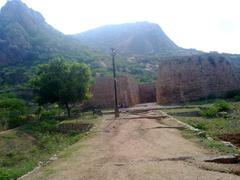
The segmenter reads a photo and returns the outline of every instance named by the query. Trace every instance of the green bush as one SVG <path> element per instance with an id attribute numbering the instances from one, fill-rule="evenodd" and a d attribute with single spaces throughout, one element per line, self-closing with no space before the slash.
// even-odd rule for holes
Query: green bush
<path id="1" fill-rule="evenodd" d="M 240 95 L 236 95 L 235 97 L 234 95 L 234 100 L 236 101 L 240 101 Z"/>
<path id="2" fill-rule="evenodd" d="M 54 120 L 42 120 L 44 121 L 35 122 L 37 123 L 29 124 L 27 127 L 28 129 L 34 132 L 45 133 L 52 133 L 56 132 L 57 128 L 57 124 L 58 122 Z"/>
<path id="3" fill-rule="evenodd" d="M 43 110 L 43 113 L 42 111 L 40 119 L 42 120 L 46 120 L 55 119 L 55 117 L 60 115 L 63 111 L 59 106 L 55 105 L 49 107 L 48 108 L 47 110 Z"/>
<path id="4" fill-rule="evenodd" d="M 212 118 L 217 116 L 217 113 L 225 111 L 229 111 L 230 109 L 230 104 L 227 102 L 223 100 L 219 100 L 217 101 L 211 106 L 207 108 L 203 109 L 202 109 L 200 114 L 203 116 L 207 117 Z"/>
<path id="5" fill-rule="evenodd" d="M 218 112 L 226 111 L 230 110 L 230 104 L 224 100 L 219 100 L 215 102 L 213 106 L 215 106 L 218 110 Z"/>
<path id="6" fill-rule="evenodd" d="M 218 111 L 219 110 L 215 107 L 214 106 L 201 110 L 201 113 L 200 114 L 205 117 L 209 117 L 210 118 L 215 117 Z"/>
<path id="7" fill-rule="evenodd" d="M 0 168 L 0 180 L 10 180 L 17 179 L 17 175 L 13 172 L 10 170 L 4 168 Z"/>
<path id="8" fill-rule="evenodd" d="M 198 129 L 203 130 L 207 130 L 206 124 L 205 123 L 200 121 L 197 121 L 193 123 L 192 126 Z"/>
<path id="9" fill-rule="evenodd" d="M 20 117 L 26 113 L 26 105 L 24 101 L 20 99 L 14 97 L 14 98 L 0 96 L 0 125 L 6 129 L 13 128 L 17 127 L 26 123 L 26 122 Z"/>
<path id="10" fill-rule="evenodd" d="M 26 112 L 26 106 L 24 101 L 20 99 L 14 98 L 1 98 L 0 101 L 0 108 L 1 110 L 10 111 L 18 111 L 23 114 L 24 113 Z"/>
<path id="11" fill-rule="evenodd" d="M 9 117 L 7 118 L 9 118 L 7 122 L 7 127 L 11 129 L 11 128 L 15 128 L 22 125 L 26 124 L 27 121 L 26 120 L 22 118 L 22 114 L 21 113 L 16 111 L 17 112 L 10 112 Z"/>
<path id="12" fill-rule="evenodd" d="M 16 94 L 11 92 L 12 93 L 1 93 L 0 95 L 0 99 L 7 98 L 17 98 L 17 95 Z"/>

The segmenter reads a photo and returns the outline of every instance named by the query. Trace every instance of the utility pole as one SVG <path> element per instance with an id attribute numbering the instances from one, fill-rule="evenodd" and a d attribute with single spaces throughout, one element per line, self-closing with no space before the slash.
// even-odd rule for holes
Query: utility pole
<path id="1" fill-rule="evenodd" d="M 118 101 L 117 96 L 117 86 L 116 73 L 115 64 L 115 60 L 116 52 L 114 48 L 111 48 L 112 53 L 111 51 L 112 58 L 113 72 L 114 85 L 114 89 L 115 105 L 115 118 L 119 117 Z"/>

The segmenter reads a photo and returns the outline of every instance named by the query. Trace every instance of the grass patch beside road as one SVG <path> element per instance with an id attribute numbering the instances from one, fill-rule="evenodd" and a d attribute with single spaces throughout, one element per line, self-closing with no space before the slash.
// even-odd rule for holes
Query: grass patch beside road
<path id="1" fill-rule="evenodd" d="M 58 122 L 53 120 L 45 121 L 37 122 L 29 124 L 17 129 L 4 132 L 0 134 L 0 179 L 3 180 L 17 179 L 19 177 L 30 171 L 40 163 L 38 162 L 46 162 L 50 157 L 59 152 L 83 138 L 87 136 L 87 133 L 77 133 L 63 134 L 58 132 L 57 128 Z M 95 116 L 86 115 L 74 120 L 71 120 L 71 123 L 88 123 L 95 124 L 97 121 Z M 70 121 L 66 121 L 67 124 Z"/>
<path id="2" fill-rule="evenodd" d="M 221 136 L 225 136 L 240 133 L 240 102 L 236 102 L 230 101 L 225 102 L 221 101 L 223 108 L 221 112 L 217 112 L 221 110 L 216 110 L 217 106 L 218 106 L 220 101 L 217 101 L 209 103 L 200 103 L 199 107 L 189 108 L 163 109 L 163 111 L 171 115 L 177 119 L 205 132 L 215 140 L 211 141 L 203 137 L 196 136 L 196 133 L 189 131 L 184 132 L 184 136 L 194 139 L 206 145 L 211 148 L 217 149 L 221 152 L 226 153 L 240 153 L 240 150 L 228 147 L 219 142 Z M 239 144 L 234 144 L 237 145 Z"/>
<path id="3" fill-rule="evenodd" d="M 214 140 L 210 140 L 204 137 L 199 136 L 197 133 L 190 130 L 184 130 L 182 133 L 183 137 L 184 137 L 202 145 L 204 147 L 210 149 L 208 150 L 212 150 L 221 154 L 240 154 L 240 149 L 236 149 L 236 148 L 229 147 L 225 145 L 221 142 L 218 140 L 212 139 Z"/>

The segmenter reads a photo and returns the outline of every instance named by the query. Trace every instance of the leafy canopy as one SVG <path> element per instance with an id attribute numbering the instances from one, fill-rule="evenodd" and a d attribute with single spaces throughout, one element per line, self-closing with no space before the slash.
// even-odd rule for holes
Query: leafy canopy
<path id="1" fill-rule="evenodd" d="M 68 115 L 70 116 L 70 111 L 73 106 L 77 103 L 81 103 L 83 100 L 88 99 L 90 95 L 89 90 L 91 78 L 91 72 L 88 66 L 80 63 L 71 61 L 67 61 L 61 58 L 51 60 L 48 64 L 39 65 L 35 73 L 35 77 L 31 80 L 31 84 L 35 93 L 37 96 L 37 100 L 40 105 L 51 103 L 57 103 L 66 107 L 68 111 Z"/>

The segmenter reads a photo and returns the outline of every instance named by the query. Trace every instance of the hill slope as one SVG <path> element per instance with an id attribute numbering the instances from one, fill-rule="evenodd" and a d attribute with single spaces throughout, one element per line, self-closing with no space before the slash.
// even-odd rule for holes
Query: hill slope
<path id="1" fill-rule="evenodd" d="M 165 34 L 159 25 L 153 23 L 145 22 L 138 22 L 136 23 L 130 23 L 104 26 L 84 32 L 79 34 L 73 35 L 74 38 L 78 39 L 80 43 L 93 49 L 101 51 L 105 53 L 110 53 L 110 48 L 115 48 L 117 52 L 117 59 L 116 63 L 118 68 L 118 71 L 131 74 L 141 82 L 152 82 L 156 79 L 157 69 L 159 61 L 167 57 L 176 56 L 181 56 L 194 55 L 202 52 L 192 49 L 185 49 L 178 46 Z"/>
<path id="2" fill-rule="evenodd" d="M 35 63 L 36 60 L 40 61 L 46 59 L 56 56 L 60 55 L 65 56 L 70 58 L 81 59 L 89 59 L 90 55 L 88 48 L 84 47 L 78 42 L 70 37 L 66 36 L 60 32 L 56 30 L 51 26 L 45 22 L 45 20 L 41 14 L 29 8 L 23 3 L 19 0 L 13 0 L 7 2 L 5 6 L 1 8 L 0 15 L 0 65 L 6 65 L 18 63 Z"/>
<path id="3" fill-rule="evenodd" d="M 145 22 L 106 26 L 91 30 L 77 35 L 67 36 L 58 31 L 48 24 L 40 13 L 29 8 L 19 0 L 13 0 L 7 2 L 0 12 L 0 66 L 7 66 L 6 70 L 1 69 L 0 84 L 13 83 L 26 81 L 25 74 L 26 65 L 31 66 L 48 61 L 51 58 L 57 56 L 63 56 L 69 59 L 75 59 L 90 65 L 93 71 L 96 76 L 109 74 L 111 72 L 110 47 L 117 48 L 117 65 L 119 73 L 128 73 L 133 75 L 139 80 L 144 82 L 156 80 L 156 70 L 158 66 L 158 62 L 162 57 L 175 55 L 198 53 L 197 51 L 190 50 L 186 50 L 177 46 L 162 30 L 159 25 L 151 23 Z"/>
<path id="4" fill-rule="evenodd" d="M 190 52 L 190 50 L 186 50 L 177 46 L 163 31 L 159 25 L 153 23 L 145 22 L 139 22 L 135 23 L 130 23 L 115 25 L 110 25 L 101 27 L 78 34 L 73 36 L 77 39 L 83 44 L 93 48 L 102 50 L 106 52 L 112 47 L 117 49 L 120 54 L 130 56 L 138 55 L 145 56 L 154 55 L 163 56 L 167 56 L 183 52 Z"/>

